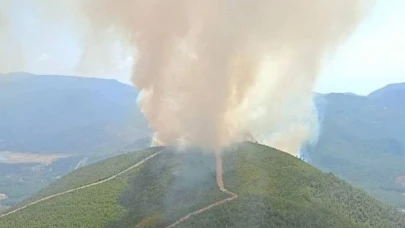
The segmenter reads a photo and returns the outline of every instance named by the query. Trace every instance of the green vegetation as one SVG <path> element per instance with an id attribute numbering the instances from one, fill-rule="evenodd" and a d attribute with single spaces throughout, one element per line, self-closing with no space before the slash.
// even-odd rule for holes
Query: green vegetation
<path id="1" fill-rule="evenodd" d="M 127 214 L 110 223 L 109 227 L 120 228 L 134 227 L 141 222 L 144 225 L 148 224 L 153 227 L 165 227 L 185 215 L 229 196 L 219 191 L 216 184 L 215 173 L 215 157 L 211 154 L 200 151 L 195 151 L 180 155 L 172 151 L 168 151 L 149 161 L 148 163 L 139 174 L 129 179 L 130 187 L 122 192 L 119 203 L 126 208 Z"/>
<path id="2" fill-rule="evenodd" d="M 186 153 L 177 152 L 169 148 L 152 148 L 144 151 L 119 156 L 78 170 L 56 182 L 49 189 L 45 189 L 40 194 L 45 195 L 79 186 L 111 176 L 159 150 L 164 149 L 163 153 L 149 160 L 141 166 L 110 181 L 45 201 L 0 219 L 0 227 L 108 227 L 112 228 L 131 227 L 165 227 L 185 215 L 229 196 L 219 191 L 216 185 L 215 174 L 215 156 L 211 153 L 192 149 Z M 238 194 L 239 198 L 198 215 L 182 223 L 177 227 L 239 227 L 310 228 L 369 228 L 373 227 L 402 228 L 405 223 L 405 217 L 394 209 L 381 203 L 363 192 L 354 188 L 331 174 L 325 174 L 305 163 L 285 153 L 263 146 L 251 143 L 244 143 L 226 149 L 223 156 L 224 181 L 227 188 Z"/>
<path id="3" fill-rule="evenodd" d="M 323 117 L 321 132 L 318 144 L 309 150 L 310 163 L 327 172 L 332 172 L 355 186 L 363 189 L 377 198 L 398 208 L 405 208 L 405 185 L 398 183 L 397 178 L 405 174 L 405 108 L 399 101 L 405 99 L 405 96 L 399 98 L 399 93 L 395 92 L 394 97 L 388 94 L 392 87 L 390 86 L 367 97 L 344 94 L 329 94 L 321 97 L 326 105 L 322 113 Z M 402 85 L 402 90 L 405 91 L 405 85 Z M 398 104 L 393 103 L 397 98 Z"/>
<path id="4" fill-rule="evenodd" d="M 144 148 L 148 148 L 150 144 L 149 138 L 144 138 L 133 143 L 114 153 L 110 153 L 106 154 L 102 153 L 96 153 L 84 156 L 75 156 L 62 159 L 55 162 L 49 165 L 45 165 L 33 163 L 23 164 L 0 164 L 0 170 L 2 171 L 2 175 L 0 175 L 0 190 L 8 195 L 8 199 L 0 201 L 0 206 L 13 206 L 22 202 L 23 204 L 26 199 L 63 176 L 76 169 L 81 161 L 85 161 L 84 166 L 113 157 L 112 155 L 118 155 L 135 151 Z M 79 184 L 77 180 L 64 179 L 65 183 L 63 184 L 58 184 L 57 189 L 51 190 L 54 186 L 54 185 L 39 194 L 47 195 L 49 190 L 50 191 L 58 192 L 63 186 L 70 187 L 70 181 Z M 127 163 L 122 161 L 121 165 L 113 168 L 119 169 Z M 121 159 L 126 160 L 125 156 L 116 159 Z M 76 172 L 80 172 L 82 171 L 76 170 L 74 176 L 78 175 Z M 83 178 L 88 178 L 85 172 Z M 104 172 L 109 172 L 109 170 L 101 170 Z M 131 158 L 126 162 L 131 163 Z M 98 179 L 100 174 L 96 174 Z M 88 181 L 92 181 L 91 177 Z"/>
<path id="5" fill-rule="evenodd" d="M 225 184 L 229 190 L 239 193 L 239 199 L 236 200 L 189 220 L 180 227 L 270 227 L 278 228 L 303 227 L 326 227 L 346 228 L 360 227 L 402 227 L 405 222 L 405 218 L 394 209 L 382 204 L 362 191 L 354 188 L 330 174 L 324 174 L 310 166 L 302 164 L 300 161 L 290 158 L 286 154 L 274 151 L 259 145 L 246 144 L 236 150 L 228 151 L 225 155 Z"/>
<path id="6" fill-rule="evenodd" d="M 117 202 L 121 189 L 125 187 L 126 182 L 122 177 L 103 184 L 91 187 L 59 197 L 54 198 L 48 201 L 29 207 L 22 211 L 0 219 L 0 227 L 8 227 L 12 228 L 17 227 L 34 227 L 38 228 L 49 227 L 105 227 L 111 219 L 124 215 L 124 210 Z"/>
<path id="7" fill-rule="evenodd" d="M 263 146 L 248 144 L 236 152 L 228 152 L 226 167 L 240 167 L 235 175 L 225 173 L 225 183 L 230 190 L 247 189 L 246 186 L 259 186 L 266 189 L 266 192 L 261 192 L 255 187 L 243 194 L 239 193 L 241 199 L 245 196 L 254 198 L 262 197 L 263 201 L 269 200 L 267 205 L 276 215 L 279 213 L 284 214 L 284 226 L 279 223 L 273 227 L 346 227 L 345 223 L 350 227 L 401 227 L 405 221 L 395 210 L 366 195 L 363 191 L 357 190 L 331 174 L 325 175 L 309 165 L 305 165 L 283 153 L 268 153 L 269 149 Z M 258 179 L 253 182 L 251 177 L 259 174 L 264 180 L 267 176 L 267 182 Z M 236 176 L 236 181 L 228 182 L 233 180 L 232 176 Z M 305 218 L 304 221 L 296 218 Z M 253 168 L 250 164 L 256 164 Z M 268 223 L 272 223 L 271 218 Z"/>
<path id="8" fill-rule="evenodd" d="M 86 165 L 116 155 L 116 151 L 129 150 L 134 151 L 134 147 L 148 143 L 150 134 L 146 120 L 137 107 L 137 101 L 138 92 L 134 87 L 111 80 L 53 75 L 35 75 L 22 72 L 18 73 L 0 74 L 0 151 L 45 154 L 68 154 L 74 157 L 63 159 L 49 166 L 31 163 L 27 164 L 8 164 L 0 163 L 0 192 L 6 193 L 10 198 L 0 202 L 3 205 L 12 206 L 20 202 L 74 169 L 81 159 L 87 158 Z"/>
<path id="9" fill-rule="evenodd" d="M 24 203 L 34 201 L 41 198 L 54 194 L 72 189 L 96 182 L 102 180 L 106 179 L 112 176 L 117 173 L 126 169 L 135 164 L 141 160 L 151 155 L 159 150 L 161 148 L 150 148 L 134 153 L 129 153 L 117 156 L 85 167 L 74 171 L 63 177 L 62 179 L 51 184 L 46 188 L 43 189 L 36 194 Z"/>

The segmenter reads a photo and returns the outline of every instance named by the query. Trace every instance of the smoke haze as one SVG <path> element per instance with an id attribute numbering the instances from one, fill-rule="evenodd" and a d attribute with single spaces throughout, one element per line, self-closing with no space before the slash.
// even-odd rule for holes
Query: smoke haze
<path id="1" fill-rule="evenodd" d="M 5 72 L 15 71 L 23 67 L 23 63 L 21 63 L 22 57 L 22 53 L 21 48 L 15 38 L 12 30 L 9 25 L 9 20 L 8 9 L 10 9 L 12 5 L 12 1 L 8 0 L 3 0 L 5 1 L 0 1 L 0 68 Z M 4 54 L 11 53 L 7 55 Z"/>
<path id="2" fill-rule="evenodd" d="M 155 144 L 210 147 L 214 149 L 245 138 L 248 134 L 260 142 L 294 154 L 298 153 L 303 142 L 316 136 L 317 126 L 316 112 L 312 99 L 313 89 L 322 61 L 337 48 L 340 42 L 349 35 L 362 17 L 370 2 L 365 0 L 281 0 L 115 0 L 85 0 L 76 2 L 82 17 L 81 23 L 87 22 L 92 31 L 83 39 L 84 51 L 82 65 L 97 64 L 101 67 L 114 62 L 108 60 L 108 40 L 113 33 L 127 47 L 131 49 L 136 59 L 133 69 L 132 79 L 134 86 L 141 90 L 139 105 L 155 134 L 154 139 Z M 103 54 L 93 50 L 106 50 Z"/>

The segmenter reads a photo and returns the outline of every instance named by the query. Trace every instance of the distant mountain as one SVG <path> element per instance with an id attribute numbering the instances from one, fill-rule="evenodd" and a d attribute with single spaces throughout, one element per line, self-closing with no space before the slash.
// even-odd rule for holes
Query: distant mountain
<path id="1" fill-rule="evenodd" d="M 66 153 L 81 154 L 103 151 L 110 151 L 131 143 L 148 135 L 148 130 L 146 122 L 137 108 L 136 101 L 138 93 L 133 87 L 122 84 L 114 80 L 108 80 L 50 75 L 40 76 L 23 73 L 14 73 L 0 76 L 0 150 L 36 153 Z"/>
<path id="2" fill-rule="evenodd" d="M 9 198 L 0 201 L 0 205 L 14 205 L 38 190 L 73 170 L 121 152 L 149 146 L 150 141 L 149 132 L 146 121 L 138 109 L 136 100 L 139 92 L 130 86 L 111 80 L 52 75 L 35 75 L 24 73 L 12 73 L 0 76 L 0 193 L 5 193 Z M 39 161 L 56 155 L 65 157 L 50 163 Z M 29 157 L 35 158 L 30 162 Z"/>
<path id="3" fill-rule="evenodd" d="M 405 180 L 405 154 L 405 83 L 389 85 L 366 96 L 361 96 L 350 94 L 333 94 L 321 95 L 317 97 L 317 103 L 322 122 L 319 141 L 316 146 L 309 149 L 310 163 L 326 171 L 331 171 L 353 184 L 364 189 L 376 197 L 397 207 L 405 208 Z"/>
<path id="4" fill-rule="evenodd" d="M 10 214 L 0 218 L 0 226 L 5 228 L 24 227 L 116 227 L 247 227 L 294 228 L 378 228 L 386 227 L 403 228 L 405 217 L 397 210 L 385 205 L 361 191 L 354 188 L 331 174 L 325 174 L 288 154 L 271 148 L 251 143 L 245 143 L 225 149 L 223 156 L 223 179 L 226 188 L 235 195 L 230 198 L 230 193 L 221 192 L 216 183 L 216 162 L 214 154 L 196 150 L 190 150 L 186 153 L 179 153 L 171 148 L 153 148 L 108 159 L 99 163 L 82 168 L 73 172 L 44 189 L 28 201 L 18 206 L 21 210 L 10 209 Z M 145 159 L 144 163 L 137 167 L 133 166 Z"/>
<path id="5" fill-rule="evenodd" d="M 400 83 L 396 84 L 393 84 L 389 85 L 370 94 L 368 97 L 375 102 L 378 103 L 392 107 L 396 107 L 400 108 L 405 109 L 405 83 Z"/>

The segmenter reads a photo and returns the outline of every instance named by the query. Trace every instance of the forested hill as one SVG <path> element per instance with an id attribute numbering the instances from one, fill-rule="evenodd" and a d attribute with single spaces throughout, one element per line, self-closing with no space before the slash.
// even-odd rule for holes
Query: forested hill
<path id="1" fill-rule="evenodd" d="M 41 153 L 58 153 L 81 154 L 98 151 L 113 151 L 137 140 L 148 136 L 148 128 L 145 120 L 137 108 L 136 100 L 139 93 L 133 87 L 111 80 L 52 75 L 35 75 L 24 73 L 13 73 L 0 76 L 0 151 L 7 151 Z"/>
<path id="2" fill-rule="evenodd" d="M 131 86 L 111 80 L 54 75 L 36 75 L 25 73 L 11 73 L 0 75 L 0 194 L 6 194 L 0 198 L 0 209 L 4 206 L 12 206 L 38 190 L 71 171 L 77 168 L 119 153 L 136 148 L 144 148 L 150 144 L 149 132 L 146 121 L 137 107 L 137 101 L 138 91 Z"/>
<path id="3" fill-rule="evenodd" d="M 215 158 L 214 154 L 196 150 L 190 150 L 186 153 L 179 153 L 170 148 L 151 148 L 146 150 L 119 156 L 76 170 L 43 190 L 26 203 L 82 186 L 87 187 L 42 201 L 4 217 L 0 218 L 0 227 L 124 227 L 165 227 L 192 212 L 230 197 L 218 189 L 215 178 L 216 174 Z M 405 223 L 405 217 L 396 210 L 380 202 L 332 175 L 323 173 L 298 159 L 280 151 L 253 143 L 245 143 L 225 149 L 223 156 L 223 178 L 226 189 L 237 194 L 237 198 L 182 220 L 176 227 L 259 227 L 282 228 L 380 228 L 384 227 L 403 228 Z M 132 169 L 127 169 L 145 158 L 149 159 Z M 123 175 L 112 178 L 117 172 Z"/>
<path id="4" fill-rule="evenodd" d="M 360 96 L 352 94 L 333 94 L 319 95 L 317 99 L 318 107 L 321 118 L 320 138 L 317 144 L 309 150 L 308 157 L 311 164 L 325 171 L 332 172 L 352 184 L 363 189 L 382 200 L 396 207 L 405 209 L 405 102 L 405 83 L 389 85 L 366 96 Z"/>

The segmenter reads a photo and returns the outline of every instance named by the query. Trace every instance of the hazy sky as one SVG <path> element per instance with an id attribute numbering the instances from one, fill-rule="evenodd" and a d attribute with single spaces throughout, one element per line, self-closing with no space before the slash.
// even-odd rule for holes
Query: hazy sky
<path id="1" fill-rule="evenodd" d="M 354 92 L 360 94 L 366 94 L 375 89 L 390 83 L 405 82 L 405 0 L 377 0 L 377 4 L 351 37 L 346 42 L 329 62 L 325 66 L 318 84 L 317 90 L 323 92 L 335 91 L 346 92 Z"/>
<path id="2" fill-rule="evenodd" d="M 359 94 L 366 94 L 389 83 L 405 82 L 405 0 L 377 0 L 376 5 L 367 17 L 360 25 L 356 31 L 341 47 L 336 54 L 325 63 L 316 90 L 320 92 L 353 92 Z M 25 66 L 18 70 L 41 74 L 77 74 L 73 67 L 77 64 L 81 51 L 78 44 L 79 36 L 70 29 L 68 20 L 56 23 L 44 23 L 38 16 L 40 10 L 30 1 L 19 0 L 14 2 L 13 10 L 8 13 L 11 20 L 11 28 L 21 48 L 24 52 Z M 124 61 L 110 72 L 95 71 L 88 76 L 118 79 L 123 82 L 129 83 L 131 61 Z"/>

